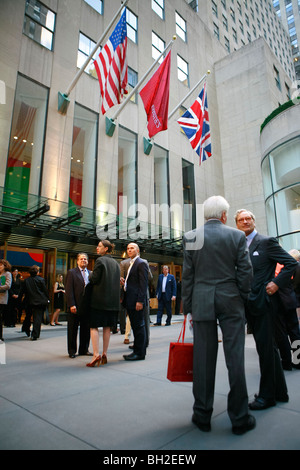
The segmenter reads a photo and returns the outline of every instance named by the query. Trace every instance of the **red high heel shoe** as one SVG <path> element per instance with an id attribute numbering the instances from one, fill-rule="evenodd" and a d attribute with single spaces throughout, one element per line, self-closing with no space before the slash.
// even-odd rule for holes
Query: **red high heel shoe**
<path id="1" fill-rule="evenodd" d="M 107 357 L 104 353 L 104 355 L 102 355 L 101 361 L 101 365 L 107 364 Z"/>
<path id="2" fill-rule="evenodd" d="M 101 356 L 99 356 L 101 355 L 97 356 L 94 360 L 87 364 L 85 365 L 88 367 L 93 367 L 97 366 L 99 367 L 101 360 Z"/>

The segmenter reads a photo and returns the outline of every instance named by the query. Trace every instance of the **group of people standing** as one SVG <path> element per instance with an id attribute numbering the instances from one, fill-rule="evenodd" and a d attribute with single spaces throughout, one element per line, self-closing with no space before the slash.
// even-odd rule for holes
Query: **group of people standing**
<path id="1" fill-rule="evenodd" d="M 133 352 L 123 356 L 126 361 L 144 360 L 149 340 L 148 320 L 149 316 L 149 298 L 148 281 L 150 269 L 147 261 L 141 258 L 138 245 L 130 242 L 127 247 L 128 260 L 122 263 L 122 277 L 119 263 L 111 256 L 114 246 L 109 240 L 101 240 L 97 247 L 97 258 L 92 272 L 87 269 L 88 263 L 88 255 L 80 252 L 77 257 L 77 267 L 67 271 L 65 290 L 68 313 L 68 352 L 70 358 L 76 358 L 78 329 L 80 326 L 79 337 L 79 346 L 78 351 L 79 355 L 93 355 L 92 359 L 86 366 L 93 367 L 107 363 L 107 352 L 109 344 L 111 329 L 116 325 L 121 303 L 127 313 L 134 336 Z M 99 349 L 99 327 L 103 327 L 103 347 L 101 355 Z M 93 353 L 89 353 L 89 345 L 91 339 Z"/>
<path id="2" fill-rule="evenodd" d="M 6 260 L 0 260 L 0 276 L 1 280 L 0 293 L 0 338 L 3 342 L 3 321 L 8 326 L 14 326 L 15 321 L 21 320 L 22 310 L 24 309 L 26 313 L 24 321 L 21 329 L 29 336 L 31 335 L 31 340 L 35 340 L 39 339 L 43 315 L 50 301 L 47 288 L 44 279 L 39 276 L 39 267 L 35 265 L 29 268 L 29 277 L 21 281 L 16 269 L 13 270 L 13 276 L 11 273 L 11 264 Z M 31 323 L 31 317 L 33 317 L 33 327 L 30 333 Z"/>
<path id="3" fill-rule="evenodd" d="M 192 421 L 204 432 L 210 431 L 213 408 L 218 339 L 217 328 L 221 328 L 230 389 L 228 396 L 228 414 L 232 424 L 232 433 L 239 435 L 251 430 L 256 426 L 256 420 L 247 410 L 263 410 L 289 400 L 288 392 L 280 355 L 278 349 L 278 338 L 287 337 L 288 333 L 282 310 L 279 293 L 291 283 L 299 264 L 296 259 L 283 249 L 275 238 L 264 236 L 256 232 L 254 215 L 248 210 L 240 209 L 235 213 L 236 229 L 226 226 L 229 204 L 222 196 L 214 196 L 204 201 L 204 216 L 207 222 L 202 227 L 186 234 L 183 239 L 184 255 L 182 282 L 183 314 L 192 314 L 194 337 L 193 389 L 194 401 Z M 259 389 L 253 400 L 249 403 L 246 383 L 244 361 L 245 337 L 245 325 L 246 321 L 253 334 L 259 359 L 260 377 Z M 297 320 L 298 336 L 299 326 L 295 305 L 292 318 Z M 282 268 L 276 277 L 275 271 L 278 263 Z M 290 358 L 292 353 L 292 343 L 289 347 Z"/>
<path id="4" fill-rule="evenodd" d="M 299 250 L 294 250 L 289 254 L 281 247 L 276 239 L 258 234 L 255 225 L 255 217 L 251 211 L 244 209 L 238 210 L 235 215 L 236 229 L 226 226 L 229 203 L 222 196 L 214 196 L 204 201 L 204 215 L 207 223 L 183 236 L 183 267 L 181 293 L 183 304 L 183 314 L 192 314 L 194 341 L 193 374 L 193 389 L 194 401 L 192 421 L 204 432 L 211 430 L 218 345 L 218 326 L 221 331 L 230 389 L 228 396 L 228 414 L 232 424 L 232 433 L 239 435 L 255 428 L 256 420 L 249 412 L 262 410 L 290 400 L 283 370 L 300 367 L 293 359 L 293 354 L 300 345 L 299 323 L 296 310 L 299 305 L 300 285 Z M 108 240 L 101 240 L 97 247 L 97 255 L 93 271 L 88 270 L 88 254 L 78 253 L 76 267 L 67 271 L 65 286 L 60 278 L 55 287 L 56 295 L 65 296 L 68 311 L 67 343 L 69 358 L 75 358 L 77 351 L 77 337 L 80 326 L 78 354 L 94 356 L 86 366 L 93 367 L 106 364 L 111 330 L 116 325 L 121 305 L 127 313 L 134 338 L 132 352 L 123 356 L 126 361 L 144 360 L 149 342 L 149 278 L 151 274 L 148 262 L 140 257 L 139 246 L 135 243 L 128 243 L 127 248 L 128 259 L 118 263 L 112 256 L 114 245 Z M 32 339 L 39 338 L 42 313 L 49 301 L 48 294 L 44 280 L 38 275 L 38 267 L 31 267 L 29 277 L 22 285 L 19 296 L 25 295 L 29 300 L 30 311 L 33 315 Z M 246 381 L 244 359 L 246 322 L 254 338 L 258 355 L 260 372 L 259 390 L 249 404 Z M 174 277 L 168 273 L 168 267 L 164 266 L 157 285 L 158 311 L 155 326 L 160 326 L 164 309 L 167 313 L 166 327 L 171 324 L 171 302 L 176 299 L 176 282 Z M 7 303 L 12 280 L 9 262 L 0 259 L 0 340 L 2 336 L 2 305 Z M 57 297 L 52 324 L 57 324 L 61 304 Z M 103 345 L 101 353 L 99 346 L 99 327 L 103 327 Z M 88 351 L 91 341 L 93 352 Z M 28 328 L 25 318 L 23 328 Z"/>

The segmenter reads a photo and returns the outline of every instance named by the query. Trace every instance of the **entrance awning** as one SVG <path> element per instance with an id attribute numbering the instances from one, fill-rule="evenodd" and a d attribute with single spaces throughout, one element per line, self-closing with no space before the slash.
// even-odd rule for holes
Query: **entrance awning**
<path id="1" fill-rule="evenodd" d="M 47 198 L 0 188 L 0 230 L 2 234 L 0 244 L 9 234 L 20 235 L 28 235 L 38 238 L 46 238 L 69 241 L 95 246 L 98 240 L 106 238 L 115 243 L 117 249 L 124 250 L 129 242 L 138 243 L 140 250 L 177 257 L 182 257 L 182 233 L 171 228 L 154 225 L 135 218 L 126 218 L 111 214 L 103 213 L 87 208 L 79 207 L 63 202 Z"/>

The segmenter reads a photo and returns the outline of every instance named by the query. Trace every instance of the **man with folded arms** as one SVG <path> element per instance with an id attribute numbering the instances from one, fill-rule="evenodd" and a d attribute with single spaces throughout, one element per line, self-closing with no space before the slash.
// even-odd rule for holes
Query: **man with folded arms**
<path id="1" fill-rule="evenodd" d="M 255 230 L 255 216 L 249 210 L 241 209 L 236 212 L 235 219 L 237 228 L 245 233 L 253 270 L 253 277 L 251 289 L 246 308 L 246 314 L 247 322 L 254 337 L 259 358 L 260 372 L 260 380 L 259 391 L 253 402 L 249 403 L 249 409 L 254 410 L 262 410 L 274 406 L 278 402 L 288 402 L 289 398 L 284 374 L 279 353 L 276 345 L 274 333 L 275 329 L 280 327 L 276 317 L 279 305 L 278 289 L 288 285 L 296 268 L 297 262 L 279 244 L 275 238 L 261 235 Z M 275 271 L 277 263 L 284 266 L 276 278 Z"/>

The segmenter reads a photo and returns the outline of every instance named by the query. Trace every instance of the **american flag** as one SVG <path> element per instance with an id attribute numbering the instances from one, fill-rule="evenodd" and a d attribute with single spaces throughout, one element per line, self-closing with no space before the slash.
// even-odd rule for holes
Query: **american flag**
<path id="1" fill-rule="evenodd" d="M 204 86 L 196 100 L 193 104 L 177 121 L 185 133 L 192 147 L 199 156 L 199 165 L 208 158 L 211 157 L 211 138 L 209 120 L 207 99 L 206 86 L 206 82 Z"/>
<path id="2" fill-rule="evenodd" d="M 98 77 L 102 99 L 102 104 L 101 109 L 103 115 L 110 108 L 115 105 L 120 103 L 123 95 L 127 93 L 128 76 L 127 57 L 126 53 L 127 49 L 127 35 L 126 12 L 126 7 L 116 27 L 105 45 L 102 49 L 94 64 Z"/>

